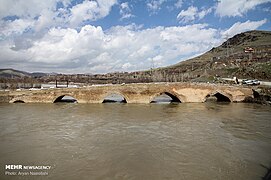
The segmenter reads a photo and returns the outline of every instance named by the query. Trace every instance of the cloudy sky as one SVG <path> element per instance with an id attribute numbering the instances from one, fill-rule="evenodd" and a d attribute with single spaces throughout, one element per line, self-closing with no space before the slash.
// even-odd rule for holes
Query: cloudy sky
<path id="1" fill-rule="evenodd" d="M 157 67 L 170 65 L 205 52 L 213 47 L 221 44 L 226 38 L 248 30 L 271 30 L 271 0 L 167 0 L 0 0 L 0 68 L 13 68 L 26 71 L 34 72 L 38 71 L 49 72 L 76 73 L 102 73 L 118 71 L 130 71 L 148 69 L 152 67 Z"/>

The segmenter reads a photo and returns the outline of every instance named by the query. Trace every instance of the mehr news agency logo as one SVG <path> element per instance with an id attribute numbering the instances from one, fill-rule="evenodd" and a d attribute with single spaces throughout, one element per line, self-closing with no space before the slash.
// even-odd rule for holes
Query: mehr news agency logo
<path id="1" fill-rule="evenodd" d="M 45 165 L 29 166 L 31 165 L 5 165 L 5 175 L 12 176 L 44 176 L 49 175 L 49 172 L 48 172 L 51 168 L 51 166 Z"/>

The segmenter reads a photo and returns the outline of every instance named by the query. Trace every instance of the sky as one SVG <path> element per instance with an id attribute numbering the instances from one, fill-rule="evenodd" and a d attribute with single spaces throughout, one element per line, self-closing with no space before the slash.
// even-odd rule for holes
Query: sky
<path id="1" fill-rule="evenodd" d="M 101 73 L 143 70 L 175 64 L 201 54 L 219 45 L 228 38 L 245 31 L 252 30 L 271 30 L 271 0 L 166 0 L 42 0 L 0 0 L 0 68 L 11 68 L 31 72 L 86 73 Z"/>

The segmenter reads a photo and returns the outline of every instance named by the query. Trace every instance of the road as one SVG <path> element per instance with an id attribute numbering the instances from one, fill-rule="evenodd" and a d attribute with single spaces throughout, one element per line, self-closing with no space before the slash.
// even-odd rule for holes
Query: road
<path id="1" fill-rule="evenodd" d="M 260 85 L 271 86 L 271 82 L 269 81 L 260 81 Z M 234 79 L 230 78 L 220 78 L 220 79 L 228 81 L 236 81 Z M 245 79 L 238 79 L 239 83 L 240 82 Z"/>

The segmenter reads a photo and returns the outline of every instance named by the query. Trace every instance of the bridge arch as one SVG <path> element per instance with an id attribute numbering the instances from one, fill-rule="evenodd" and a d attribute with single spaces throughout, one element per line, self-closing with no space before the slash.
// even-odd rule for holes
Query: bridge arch
<path id="1" fill-rule="evenodd" d="M 54 98 L 53 103 L 65 102 L 68 103 L 77 103 L 78 101 L 74 96 L 66 94 L 62 95 L 60 95 Z"/>
<path id="2" fill-rule="evenodd" d="M 220 91 L 216 91 L 212 93 L 206 95 L 205 98 L 204 102 L 208 101 L 208 100 L 212 101 L 223 102 L 232 102 L 232 95 L 225 92 Z"/>
<path id="3" fill-rule="evenodd" d="M 127 103 L 128 101 L 128 100 L 127 96 L 120 92 L 112 91 L 113 92 L 108 92 L 102 96 L 102 98 L 101 102 L 104 103 Z M 115 99 L 111 97 L 115 96 Z"/>
<path id="4" fill-rule="evenodd" d="M 16 100 L 14 101 L 12 102 L 14 103 L 26 103 L 22 100 Z"/>
<path id="5" fill-rule="evenodd" d="M 167 91 L 162 91 L 164 92 L 160 92 L 155 94 L 151 96 L 149 103 L 151 103 L 155 102 L 155 98 L 160 96 L 164 94 L 168 96 L 172 99 L 171 102 L 178 103 L 179 103 L 183 102 L 183 98 L 179 95 L 173 92 Z"/>
<path id="6" fill-rule="evenodd" d="M 28 102 L 24 99 L 26 98 L 20 97 L 15 97 L 8 102 L 10 103 L 26 103 Z"/>

